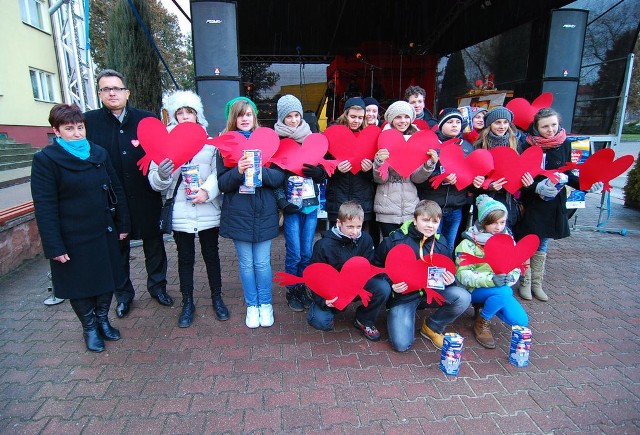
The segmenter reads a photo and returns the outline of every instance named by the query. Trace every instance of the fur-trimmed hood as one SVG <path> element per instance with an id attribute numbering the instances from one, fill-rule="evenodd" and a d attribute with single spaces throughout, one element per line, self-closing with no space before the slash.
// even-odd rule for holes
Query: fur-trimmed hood
<path id="1" fill-rule="evenodd" d="M 183 107 L 188 107 L 194 109 L 197 113 L 198 123 L 205 129 L 209 126 L 204 114 L 204 110 L 201 98 L 198 95 L 191 91 L 175 91 L 174 93 L 165 95 L 163 97 L 163 108 L 167 110 L 169 118 L 169 125 L 177 125 L 178 123 L 175 117 L 175 114 L 177 110 Z"/>

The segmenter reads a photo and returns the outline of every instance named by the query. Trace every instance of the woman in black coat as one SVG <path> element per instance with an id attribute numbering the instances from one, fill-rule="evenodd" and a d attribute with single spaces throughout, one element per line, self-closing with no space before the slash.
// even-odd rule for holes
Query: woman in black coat
<path id="1" fill-rule="evenodd" d="M 35 214 L 45 256 L 50 259 L 53 285 L 56 289 L 56 295 L 69 300 L 83 327 L 84 339 L 88 350 L 99 352 L 104 351 L 104 340 L 120 340 L 120 332 L 111 326 L 108 319 L 108 313 L 114 289 L 123 283 L 125 276 L 121 265 L 118 242 L 126 237 L 130 229 L 128 211 L 125 196 L 107 153 L 103 148 L 90 143 L 85 138 L 84 119 L 81 110 L 75 105 L 58 104 L 50 111 L 49 121 L 56 135 L 55 142 L 34 155 L 32 166 L 31 179 L 31 189 L 35 207 Z"/>

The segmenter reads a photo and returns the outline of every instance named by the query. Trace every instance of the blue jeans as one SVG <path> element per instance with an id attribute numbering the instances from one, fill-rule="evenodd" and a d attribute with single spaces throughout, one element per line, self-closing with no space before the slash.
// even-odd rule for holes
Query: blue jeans
<path id="1" fill-rule="evenodd" d="M 437 231 L 445 237 L 450 249 L 449 256 L 452 256 L 455 246 L 455 241 L 460 224 L 462 220 L 462 208 L 456 208 L 454 209 L 443 209 L 441 221 Z"/>
<path id="2" fill-rule="evenodd" d="M 469 307 L 471 300 L 471 296 L 468 291 L 453 284 L 438 292 L 445 298 L 444 304 L 440 307 L 437 303 L 427 304 L 425 298 L 417 298 L 409 302 L 395 305 L 389 310 L 387 318 L 387 324 L 390 342 L 394 350 L 404 352 L 410 349 L 415 340 L 415 319 L 417 309 L 429 307 L 439 307 L 431 316 L 426 319 L 427 326 L 435 332 L 439 333 L 443 333 L 446 327 L 453 322 Z"/>
<path id="3" fill-rule="evenodd" d="M 234 240 L 239 262 L 239 272 L 244 294 L 245 302 L 247 306 L 258 306 L 262 304 L 272 304 L 272 273 L 270 261 L 270 256 L 271 240 L 256 243 Z"/>
<path id="4" fill-rule="evenodd" d="M 284 214 L 284 222 L 283 226 L 284 232 L 286 253 L 285 258 L 285 272 L 297 276 L 301 276 L 305 268 L 309 265 L 311 257 L 317 221 L 317 209 L 308 214 L 298 213 L 288 214 Z"/>
<path id="5" fill-rule="evenodd" d="M 385 279 L 379 278 L 372 278 L 365 284 L 364 289 L 373 294 L 367 308 L 362 305 L 357 308 L 355 316 L 358 321 L 366 326 L 375 326 L 375 322 L 381 309 L 386 303 L 391 291 L 391 286 Z M 319 330 L 328 331 L 332 330 L 334 326 L 334 309 L 325 306 L 321 308 L 314 301 L 308 310 L 307 321 L 309 325 Z"/>
<path id="6" fill-rule="evenodd" d="M 480 313 L 485 320 L 489 320 L 495 316 L 507 324 L 511 326 L 517 325 L 522 326 L 528 326 L 528 316 L 525 310 L 514 296 L 511 287 L 508 286 L 481 288 L 475 288 L 471 294 L 471 302 L 474 304 L 485 304 Z"/>
<path id="7" fill-rule="evenodd" d="M 539 252 L 547 253 L 548 245 L 551 239 L 552 238 L 543 238 L 541 239 L 540 240 L 540 244 L 537 250 Z"/>

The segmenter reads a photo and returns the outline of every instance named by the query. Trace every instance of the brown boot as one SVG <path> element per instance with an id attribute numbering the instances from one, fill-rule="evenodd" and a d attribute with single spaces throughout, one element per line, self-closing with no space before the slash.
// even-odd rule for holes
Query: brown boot
<path id="1" fill-rule="evenodd" d="M 490 322 L 483 317 L 482 315 L 478 315 L 475 322 L 474 329 L 475 337 L 478 342 L 484 347 L 490 349 L 495 349 L 495 342 L 492 333 L 490 329 Z"/>
<path id="2" fill-rule="evenodd" d="M 474 320 L 477 319 L 480 314 L 481 309 L 482 311 L 483 305 L 481 304 L 472 304 L 472 306 L 474 310 Z"/>
<path id="3" fill-rule="evenodd" d="M 527 267 L 525 272 L 523 276 L 519 287 L 518 292 L 521 298 L 525 300 L 531 300 L 533 299 L 531 287 L 532 284 L 531 279 L 531 267 Z"/>
<path id="4" fill-rule="evenodd" d="M 531 289 L 534 297 L 541 301 L 548 301 L 549 298 L 542 288 L 542 283 L 544 275 L 546 255 L 546 253 L 542 252 L 536 252 L 531 259 Z"/>

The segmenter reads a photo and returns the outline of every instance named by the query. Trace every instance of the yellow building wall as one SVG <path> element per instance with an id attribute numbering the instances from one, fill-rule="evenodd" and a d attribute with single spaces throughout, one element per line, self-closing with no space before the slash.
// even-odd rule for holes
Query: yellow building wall
<path id="1" fill-rule="evenodd" d="M 61 102 L 60 82 L 53 38 L 51 31 L 45 32 L 26 24 L 22 21 L 19 1 L 15 0 L 10 1 L 2 0 L 2 13 L 0 17 L 0 86 L 0 125 L 37 126 L 48 126 L 48 114 L 55 103 L 36 101 L 33 96 L 29 68 L 35 68 L 44 71 L 53 75 L 54 96 L 56 102 Z"/>
<path id="2" fill-rule="evenodd" d="M 316 112 L 320 104 L 322 104 L 322 108 L 318 120 L 321 132 L 325 129 L 327 124 L 325 94 L 327 87 L 326 81 L 319 83 L 308 83 L 303 85 L 303 89 L 301 93 L 300 85 L 287 85 L 281 86 L 280 95 L 292 94 L 302 101 L 304 111 L 311 111 Z"/>

